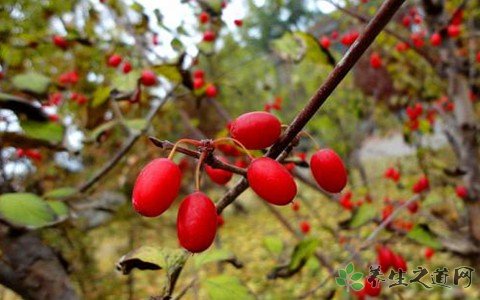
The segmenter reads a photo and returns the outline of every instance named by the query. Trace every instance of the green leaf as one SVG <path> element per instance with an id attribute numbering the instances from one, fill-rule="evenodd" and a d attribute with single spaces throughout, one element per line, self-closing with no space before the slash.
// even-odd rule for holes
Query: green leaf
<path id="1" fill-rule="evenodd" d="M 356 211 L 352 218 L 350 222 L 350 226 L 353 228 L 356 228 L 361 226 L 367 223 L 374 218 L 377 212 L 375 208 L 372 205 L 368 204 L 364 204 Z"/>
<path id="2" fill-rule="evenodd" d="M 25 120 L 20 123 L 20 125 L 24 131 L 26 136 L 33 138 L 51 141 L 51 142 L 56 143 L 61 143 L 63 139 L 64 131 L 64 127 L 58 123 L 52 122 L 45 122 L 47 123 L 33 121 L 29 120 Z"/>
<path id="3" fill-rule="evenodd" d="M 69 209 L 67 205 L 63 202 L 59 201 L 46 201 L 46 202 L 57 216 L 58 219 L 62 219 L 63 220 L 67 218 L 69 213 Z"/>
<path id="4" fill-rule="evenodd" d="M 423 245 L 428 246 L 435 249 L 439 249 L 441 248 L 441 244 L 434 235 L 427 227 L 420 225 L 416 225 L 413 229 L 408 232 L 407 237 Z"/>
<path id="5" fill-rule="evenodd" d="M 289 266 L 289 270 L 293 270 L 297 269 L 300 265 L 304 264 L 314 253 L 320 242 L 316 239 L 307 239 L 303 240 L 295 247 L 291 257 L 291 260 Z"/>
<path id="6" fill-rule="evenodd" d="M 15 226 L 28 228 L 31 229 L 36 229 L 53 224 L 57 219 L 55 214 L 46 201 L 34 194 L 26 193 L 8 193 L 0 196 L 0 218 Z"/>
<path id="7" fill-rule="evenodd" d="M 22 74 L 17 75 L 12 78 L 12 82 L 15 88 L 24 91 L 32 92 L 36 94 L 45 94 L 51 82 L 50 78 L 49 78 L 42 74 L 33 71 Z"/>
<path id="8" fill-rule="evenodd" d="M 275 236 L 268 236 L 264 238 L 263 243 L 266 249 L 273 254 L 279 255 L 283 250 L 283 241 L 279 238 Z"/>
<path id="9" fill-rule="evenodd" d="M 353 273 L 354 269 L 353 263 L 350 262 L 346 267 L 346 269 L 345 269 L 347 273 L 348 274 L 349 274 Z"/>
<path id="10" fill-rule="evenodd" d="M 140 71 L 138 70 L 132 70 L 130 73 L 126 74 L 121 74 L 119 73 L 114 76 L 112 80 L 112 87 L 120 91 L 128 92 L 132 92 L 137 89 L 137 84 L 138 80 L 140 77 Z"/>
<path id="11" fill-rule="evenodd" d="M 143 246 L 123 256 L 117 264 L 117 269 L 122 271 L 123 275 L 129 274 L 132 269 L 136 268 L 140 270 L 155 270 L 166 269 L 168 273 L 170 268 L 175 267 L 177 262 L 181 262 L 181 259 L 184 255 L 184 251 L 179 249 L 173 249 L 147 246 Z"/>
<path id="12" fill-rule="evenodd" d="M 337 285 L 342 286 L 346 286 L 346 281 L 342 278 L 336 277 L 335 280 Z"/>
<path id="13" fill-rule="evenodd" d="M 210 300 L 223 300 L 227 299 L 232 300 L 249 300 L 254 298 L 249 291 L 241 282 L 237 277 L 225 275 L 219 275 L 221 276 L 213 277 L 209 278 L 203 282 L 202 281 L 202 285 L 206 290 Z"/>
<path id="14" fill-rule="evenodd" d="M 173 38 L 171 42 L 171 46 L 173 49 L 174 50 L 178 52 L 183 52 L 185 50 L 185 46 L 183 44 L 178 38 Z"/>
<path id="15" fill-rule="evenodd" d="M 198 255 L 194 258 L 195 267 L 198 268 L 205 264 L 213 262 L 225 261 L 226 260 L 233 259 L 234 257 L 233 253 L 227 250 L 223 249 L 213 249 L 202 253 Z"/>
<path id="16" fill-rule="evenodd" d="M 157 65 L 153 67 L 152 68 L 154 72 L 170 81 L 170 82 L 174 83 L 178 83 L 182 82 L 182 77 L 179 71 L 177 66 L 173 64 L 165 64 L 161 65 Z"/>
<path id="17" fill-rule="evenodd" d="M 71 187 L 64 187 L 56 189 L 55 189 L 48 192 L 43 195 L 44 198 L 56 199 L 60 199 L 68 197 L 76 193 L 77 190 L 75 188 Z"/>
<path id="18" fill-rule="evenodd" d="M 147 123 L 146 119 L 140 118 L 138 119 L 134 119 L 126 120 L 125 122 L 128 127 L 134 130 L 141 131 L 145 127 Z"/>
<path id="19" fill-rule="evenodd" d="M 339 277 L 345 279 L 347 278 L 347 272 L 343 269 L 339 269 L 341 270 L 338 270 Z"/>
<path id="20" fill-rule="evenodd" d="M 362 273 L 358 272 L 356 273 L 355 273 L 351 276 L 351 280 L 353 281 L 357 281 L 363 279 L 363 275 L 364 276 Z"/>
<path id="21" fill-rule="evenodd" d="M 359 291 L 363 289 L 364 287 L 363 283 L 353 283 L 352 285 L 351 283 L 351 288 L 355 291 Z"/>
<path id="22" fill-rule="evenodd" d="M 96 89 L 93 95 L 93 101 L 91 102 L 91 106 L 93 107 L 97 107 L 99 106 L 108 100 L 110 95 L 111 89 L 110 87 L 100 87 Z"/>

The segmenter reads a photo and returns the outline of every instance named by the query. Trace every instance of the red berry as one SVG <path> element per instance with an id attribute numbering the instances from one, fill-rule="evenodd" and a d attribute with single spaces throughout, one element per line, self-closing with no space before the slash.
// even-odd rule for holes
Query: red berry
<path id="1" fill-rule="evenodd" d="M 429 189 L 429 181 L 427 177 L 426 176 L 422 176 L 414 185 L 412 189 L 413 192 L 418 194 L 428 189 Z"/>
<path id="2" fill-rule="evenodd" d="M 459 198 L 464 199 L 466 199 L 468 195 L 468 191 L 466 187 L 464 186 L 457 186 L 455 189 L 456 194 Z"/>
<path id="3" fill-rule="evenodd" d="M 442 39 L 440 34 L 439 33 L 435 33 L 431 35 L 430 39 L 430 43 L 434 46 L 438 46 L 442 43 Z"/>
<path id="4" fill-rule="evenodd" d="M 205 166 L 205 171 L 212 181 L 220 185 L 224 185 L 229 182 L 233 175 L 233 173 L 222 169 L 214 168 L 208 165 Z M 220 161 L 227 162 L 226 158 L 220 157 Z"/>
<path id="5" fill-rule="evenodd" d="M 414 16 L 413 21 L 415 24 L 421 24 L 423 20 L 421 16 L 417 14 L 417 15 Z"/>
<path id="6" fill-rule="evenodd" d="M 146 70 L 142 71 L 141 77 L 140 79 L 142 84 L 146 86 L 152 86 L 156 84 L 157 82 L 156 74 L 153 72 L 149 70 Z"/>
<path id="7" fill-rule="evenodd" d="M 370 57 L 370 64 L 372 68 L 377 69 L 381 67 L 382 66 L 382 62 L 380 54 L 373 52 Z"/>
<path id="8" fill-rule="evenodd" d="M 411 214 L 415 214 L 418 210 L 419 209 L 419 205 L 417 201 L 413 202 L 411 202 L 407 207 L 409 211 Z"/>
<path id="9" fill-rule="evenodd" d="M 240 142 L 248 149 L 257 150 L 266 148 L 272 145 L 277 140 L 281 133 L 281 123 L 275 116 L 267 112 L 257 111 L 241 115 L 231 124 L 230 133 L 232 137 Z"/>
<path id="10" fill-rule="evenodd" d="M 352 210 L 354 206 L 353 202 L 351 200 L 353 194 L 349 190 L 349 192 L 344 193 L 341 197 L 339 201 L 340 204 L 344 209 L 348 210 Z"/>
<path id="11" fill-rule="evenodd" d="M 124 74 L 128 74 L 132 69 L 132 67 L 131 63 L 127 61 L 127 62 L 124 63 L 122 70 Z"/>
<path id="12" fill-rule="evenodd" d="M 178 195 L 181 182 L 181 171 L 179 167 L 169 159 L 164 158 L 160 158 L 152 161 L 144 167 L 137 177 L 133 190 L 132 199 L 132 203 L 135 210 L 140 214 L 147 217 L 154 217 L 158 216 L 167 210 Z"/>
<path id="13" fill-rule="evenodd" d="M 402 256 L 398 254 L 394 254 L 392 268 L 396 271 L 398 272 L 400 269 L 404 272 L 408 271 L 407 270 L 407 264 L 403 257 Z"/>
<path id="14" fill-rule="evenodd" d="M 208 84 L 206 87 L 205 91 L 205 95 L 210 98 L 213 98 L 217 96 L 218 92 L 216 86 L 213 84 Z"/>
<path id="15" fill-rule="evenodd" d="M 447 28 L 447 32 L 448 36 L 453 38 L 454 37 L 458 37 L 460 34 L 461 33 L 460 26 L 456 25 L 449 25 Z"/>
<path id="16" fill-rule="evenodd" d="M 298 201 L 294 202 L 293 202 L 291 207 L 294 212 L 295 210 L 295 212 L 300 210 L 300 205 Z"/>
<path id="17" fill-rule="evenodd" d="M 237 20 L 234 20 L 234 24 L 238 27 L 242 27 L 243 25 L 243 20 L 239 19 L 235 19 Z"/>
<path id="18" fill-rule="evenodd" d="M 430 260 L 433 255 L 435 254 L 435 250 L 429 247 L 426 247 L 424 251 L 424 255 L 427 260 Z"/>
<path id="19" fill-rule="evenodd" d="M 310 232 L 311 228 L 311 226 L 309 222 L 307 221 L 301 221 L 299 225 L 300 225 L 300 229 L 303 234 L 308 234 Z"/>
<path id="20" fill-rule="evenodd" d="M 155 46 L 159 44 L 158 36 L 159 35 L 155 33 L 154 35 L 153 33 L 152 40 L 153 45 L 155 45 Z"/>
<path id="21" fill-rule="evenodd" d="M 59 78 L 59 82 L 62 84 L 75 84 L 77 83 L 79 79 L 79 75 L 74 71 L 70 71 L 72 72 L 67 72 L 60 75 Z"/>
<path id="22" fill-rule="evenodd" d="M 208 23 L 210 19 L 210 15 L 206 12 L 201 12 L 199 16 L 199 20 L 201 24 L 204 24 Z"/>
<path id="23" fill-rule="evenodd" d="M 311 158 L 310 163 L 310 167 L 314 177 L 320 187 L 328 192 L 333 193 L 340 193 L 347 183 L 347 173 L 344 165 L 342 160 L 333 150 L 329 149 L 323 149 L 316 152 Z"/>
<path id="24" fill-rule="evenodd" d="M 196 69 L 193 73 L 193 78 L 198 78 L 203 79 L 205 74 L 205 72 L 203 70 L 199 69 L 197 71 Z"/>
<path id="25" fill-rule="evenodd" d="M 391 251 L 389 247 L 381 245 L 377 250 L 377 259 L 378 263 L 380 266 L 383 273 L 386 273 L 393 264 L 395 254 Z"/>
<path id="26" fill-rule="evenodd" d="M 424 45 L 425 44 L 423 35 L 419 33 L 413 33 L 411 34 L 411 38 L 413 45 L 417 48 L 422 48 Z"/>
<path id="27" fill-rule="evenodd" d="M 203 35 L 203 41 L 206 42 L 213 42 L 215 40 L 216 36 L 215 32 L 211 31 L 205 31 Z"/>
<path id="28" fill-rule="evenodd" d="M 406 15 L 402 18 L 402 22 L 403 26 L 408 27 L 410 26 L 411 22 L 411 17 L 407 15 Z"/>
<path id="29" fill-rule="evenodd" d="M 202 78 L 194 78 L 193 83 L 194 89 L 199 89 L 203 87 L 205 83 L 204 79 Z"/>
<path id="30" fill-rule="evenodd" d="M 54 93 L 49 95 L 48 104 L 51 105 L 55 106 L 60 104 L 62 102 L 63 98 L 63 97 L 62 93 L 58 92 Z"/>
<path id="31" fill-rule="evenodd" d="M 329 48 L 331 44 L 330 40 L 327 36 L 323 36 L 320 40 L 320 44 L 323 48 L 327 49 Z"/>
<path id="32" fill-rule="evenodd" d="M 367 295 L 371 297 L 376 297 L 380 295 L 381 291 L 381 284 L 379 280 L 379 279 L 372 277 L 365 277 L 363 292 Z"/>
<path id="33" fill-rule="evenodd" d="M 407 49 L 408 51 L 409 45 L 407 43 L 403 42 L 398 42 L 400 43 L 397 43 L 396 47 L 395 47 L 397 51 L 402 52 L 406 51 Z"/>
<path id="34" fill-rule="evenodd" d="M 463 17 L 464 13 L 462 9 L 457 9 L 454 13 L 451 20 L 451 24 L 454 25 L 461 25 L 461 24 L 463 21 Z"/>
<path id="35" fill-rule="evenodd" d="M 109 57 L 107 62 L 108 66 L 113 67 L 115 68 L 119 66 L 122 61 L 122 57 L 121 56 L 117 54 L 114 54 Z"/>
<path id="36" fill-rule="evenodd" d="M 54 35 L 52 38 L 53 43 L 58 47 L 64 50 L 68 48 L 69 44 L 67 40 L 63 37 L 58 35 Z"/>
<path id="37" fill-rule="evenodd" d="M 42 160 L 42 156 L 40 152 L 40 151 L 33 149 L 28 149 L 26 150 L 25 151 L 25 156 L 27 156 L 29 158 L 38 162 Z"/>
<path id="38" fill-rule="evenodd" d="M 198 253 L 208 249 L 212 244 L 215 238 L 218 220 L 215 206 L 211 199 L 202 192 L 196 192 L 187 196 L 180 205 L 177 218 L 177 234 L 181 246 L 191 252 Z"/>
<path id="39" fill-rule="evenodd" d="M 297 186 L 292 176 L 285 167 L 275 160 L 265 157 L 253 159 L 247 171 L 247 179 L 251 187 L 255 193 L 269 203 L 277 205 L 286 205 L 292 201 L 296 195 L 297 191 Z"/>
<path id="40" fill-rule="evenodd" d="M 393 213 L 394 207 L 393 205 L 389 204 L 385 206 L 382 211 L 382 221 L 384 221 Z"/>

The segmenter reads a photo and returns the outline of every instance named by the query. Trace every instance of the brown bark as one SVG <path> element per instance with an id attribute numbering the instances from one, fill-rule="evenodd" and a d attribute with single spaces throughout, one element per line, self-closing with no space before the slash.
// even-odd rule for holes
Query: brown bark
<path id="1" fill-rule="evenodd" d="M 25 299 L 40 300 L 53 300 L 57 299 L 68 300 L 78 299 L 77 294 L 67 274 L 67 272 L 60 258 L 53 249 L 44 244 L 38 236 L 34 233 L 29 233 L 11 234 L 6 227 L 0 227 L 0 284 L 12 290 Z"/>

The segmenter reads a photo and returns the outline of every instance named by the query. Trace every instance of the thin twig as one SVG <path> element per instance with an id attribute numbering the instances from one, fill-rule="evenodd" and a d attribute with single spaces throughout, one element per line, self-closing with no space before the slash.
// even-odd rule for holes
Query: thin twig
<path id="1" fill-rule="evenodd" d="M 106 163 L 104 165 L 96 174 L 84 183 L 78 187 L 77 191 L 80 193 L 84 193 L 88 190 L 97 182 L 111 170 L 115 167 L 120 160 L 125 156 L 138 140 L 141 136 L 145 134 L 150 126 L 155 116 L 160 109 L 167 101 L 171 97 L 178 86 L 174 86 L 171 90 L 166 96 L 162 98 L 158 104 L 153 106 L 148 113 L 145 119 L 146 123 L 142 130 L 131 134 L 124 143 L 121 149 Z"/>

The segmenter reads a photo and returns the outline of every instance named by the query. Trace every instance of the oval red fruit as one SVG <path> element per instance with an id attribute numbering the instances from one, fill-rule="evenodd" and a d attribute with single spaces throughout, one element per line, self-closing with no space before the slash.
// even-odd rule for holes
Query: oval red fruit
<path id="1" fill-rule="evenodd" d="M 464 186 L 457 186 L 455 189 L 456 194 L 459 198 L 464 199 L 466 199 L 468 195 L 468 191 L 466 187 Z"/>
<path id="2" fill-rule="evenodd" d="M 67 40 L 63 37 L 58 35 L 54 35 L 52 38 L 53 43 L 58 47 L 64 50 L 68 48 L 69 44 Z"/>
<path id="3" fill-rule="evenodd" d="M 380 246 L 377 251 L 377 259 L 383 273 L 386 273 L 393 264 L 395 254 L 386 246 Z"/>
<path id="4" fill-rule="evenodd" d="M 303 234 L 308 234 L 310 232 L 311 228 L 311 226 L 309 222 L 307 221 L 301 221 L 299 225 L 300 225 L 300 229 Z"/>
<path id="5" fill-rule="evenodd" d="M 127 61 L 127 62 L 124 63 L 122 70 L 124 74 L 128 74 L 130 71 L 131 73 L 132 67 L 131 63 Z"/>
<path id="6" fill-rule="evenodd" d="M 397 254 L 394 254 L 394 256 L 392 266 L 394 270 L 398 272 L 400 269 L 404 272 L 408 271 L 407 270 L 407 264 L 406 262 L 401 255 Z"/>
<path id="7" fill-rule="evenodd" d="M 179 208 L 177 219 L 177 233 L 180 245 L 189 251 L 195 253 L 201 252 L 209 248 L 213 243 L 216 233 L 218 220 L 215 205 L 203 192 L 196 192 L 187 196 L 182 202 Z"/>
<path id="8" fill-rule="evenodd" d="M 164 158 L 160 158 L 152 161 L 143 168 L 137 178 L 133 189 L 132 202 L 134 209 L 140 214 L 147 217 L 154 217 L 158 216 L 167 210 L 177 196 L 179 192 L 181 181 L 181 172 L 179 167 L 169 159 Z"/>
<path id="9" fill-rule="evenodd" d="M 233 173 L 222 169 L 216 168 L 214 168 L 208 165 L 205 166 L 205 171 L 212 181 L 220 185 L 224 185 L 229 182 L 233 175 Z M 225 158 L 220 158 L 221 161 L 226 162 Z"/>
<path id="10" fill-rule="evenodd" d="M 203 41 L 206 42 L 213 42 L 215 40 L 216 36 L 215 32 L 211 31 L 205 31 L 203 35 Z"/>
<path id="11" fill-rule="evenodd" d="M 329 149 L 321 149 L 312 156 L 310 161 L 310 165 L 313 175 L 319 186 L 328 192 L 333 193 L 340 193 L 347 183 L 347 173 L 344 165 L 342 160 L 333 150 Z"/>
<path id="12" fill-rule="evenodd" d="M 429 247 L 428 247 L 426 248 L 425 249 L 424 254 L 426 259 L 429 260 L 432 258 L 435 253 L 435 250 Z"/>
<path id="13" fill-rule="evenodd" d="M 293 200 L 297 193 L 297 186 L 292 176 L 285 167 L 275 160 L 265 157 L 259 158 L 252 161 L 247 171 L 247 179 L 251 187 L 258 196 L 270 203 L 276 205 L 286 205 Z"/>
<path id="14" fill-rule="evenodd" d="M 156 84 L 157 83 L 157 79 L 155 73 L 149 70 L 144 70 L 142 72 L 140 80 L 143 85 L 148 86 L 152 86 Z"/>
<path id="15" fill-rule="evenodd" d="M 364 285 L 364 289 L 363 290 L 365 294 L 371 297 L 376 297 L 380 295 L 381 291 L 381 284 L 379 279 L 378 278 L 370 277 L 365 277 Z"/>
<path id="16" fill-rule="evenodd" d="M 208 97 L 213 98 L 217 96 L 218 92 L 216 86 L 213 84 L 208 84 L 206 87 L 205 91 L 205 95 Z"/>
<path id="17" fill-rule="evenodd" d="M 257 150 L 266 148 L 272 145 L 277 140 L 281 133 L 281 122 L 273 115 L 271 113 L 259 111 L 255 111 L 241 115 L 231 124 L 230 131 L 231 136 L 236 139 L 248 149 Z"/>
<path id="18" fill-rule="evenodd" d="M 117 54 L 114 54 L 109 57 L 107 62 L 108 66 L 113 67 L 118 67 L 122 61 L 122 57 L 121 56 Z"/>

